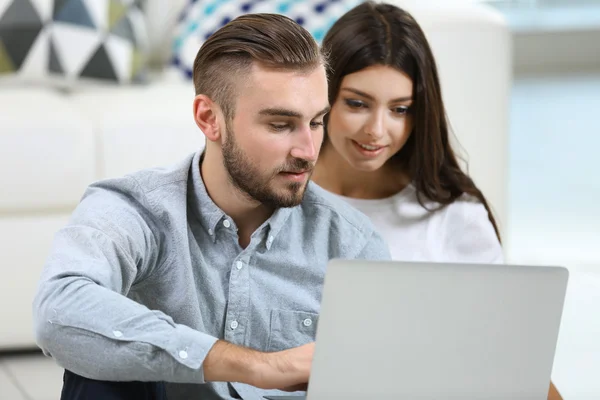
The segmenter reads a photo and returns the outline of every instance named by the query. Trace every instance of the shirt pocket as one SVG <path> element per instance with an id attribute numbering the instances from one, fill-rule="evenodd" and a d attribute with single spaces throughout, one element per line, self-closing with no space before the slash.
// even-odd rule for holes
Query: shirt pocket
<path id="1" fill-rule="evenodd" d="M 319 314 L 299 311 L 279 310 L 271 310 L 270 315 L 270 326 L 267 350 L 272 352 L 284 350 L 310 343 L 315 341 Z"/>

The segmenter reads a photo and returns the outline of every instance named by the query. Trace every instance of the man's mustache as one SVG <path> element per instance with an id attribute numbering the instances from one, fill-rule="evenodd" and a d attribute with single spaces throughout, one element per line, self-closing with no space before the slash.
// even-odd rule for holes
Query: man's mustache
<path id="1" fill-rule="evenodd" d="M 280 168 L 278 172 L 299 173 L 312 171 L 314 168 L 314 163 L 308 161 L 303 159 L 295 158 L 285 165 Z"/>

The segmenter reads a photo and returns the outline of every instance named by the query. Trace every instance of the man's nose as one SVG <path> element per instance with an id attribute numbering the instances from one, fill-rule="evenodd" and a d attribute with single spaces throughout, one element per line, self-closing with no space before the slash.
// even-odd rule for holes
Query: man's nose
<path id="1" fill-rule="evenodd" d="M 307 160 L 305 161 L 316 162 L 318 155 L 318 143 L 316 143 L 317 137 L 315 133 L 309 128 L 307 128 L 297 133 L 291 153 L 291 157 Z"/>

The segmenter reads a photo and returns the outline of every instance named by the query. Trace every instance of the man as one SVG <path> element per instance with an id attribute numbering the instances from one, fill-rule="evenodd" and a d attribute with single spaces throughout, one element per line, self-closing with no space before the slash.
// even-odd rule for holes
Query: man
<path id="1" fill-rule="evenodd" d="M 323 117 L 328 111 L 326 63 L 310 33 L 282 15 L 259 14 L 241 16 L 212 35 L 199 50 L 194 67 L 195 96 L 193 107 L 195 121 L 207 139 L 206 148 L 170 168 L 151 169 L 90 185 L 67 226 L 58 231 L 33 303 L 37 343 L 65 369 L 62 399 L 187 399 L 260 399 L 266 394 L 303 388 L 308 380 L 326 263 L 333 258 L 389 259 L 387 247 L 364 215 L 328 196 L 309 180 L 323 139 Z"/>

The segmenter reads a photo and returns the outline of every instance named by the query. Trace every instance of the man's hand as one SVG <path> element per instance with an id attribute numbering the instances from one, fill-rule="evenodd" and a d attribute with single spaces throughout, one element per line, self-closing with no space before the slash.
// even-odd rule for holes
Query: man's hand
<path id="1" fill-rule="evenodd" d="M 259 368 L 254 386 L 265 389 L 279 389 L 289 391 L 306 390 L 309 378 L 315 347 L 314 343 L 310 343 L 302 346 L 278 352 L 267 354 L 267 363 Z"/>
<path id="2" fill-rule="evenodd" d="M 290 391 L 305 390 L 308 382 L 314 351 L 314 343 L 307 344 L 299 347 L 278 352 L 266 353 L 238 346 L 222 341 L 217 341 L 206 357 L 203 365 L 204 377 L 206 382 L 216 381 L 245 383 L 263 389 L 276 389 Z"/>
<path id="3" fill-rule="evenodd" d="M 550 387 L 548 395 L 548 400 L 563 400 L 562 396 L 560 394 L 554 384 L 551 381 L 550 386 Z"/>

